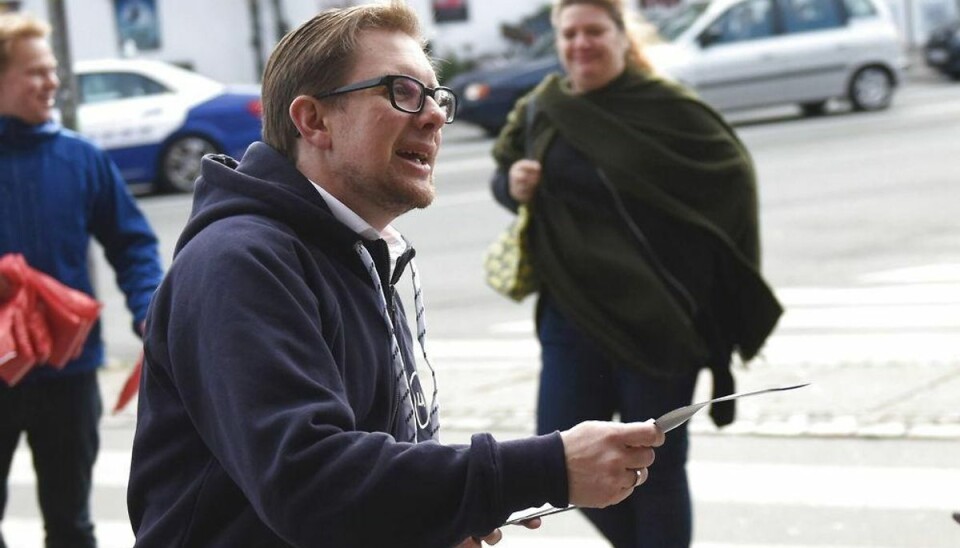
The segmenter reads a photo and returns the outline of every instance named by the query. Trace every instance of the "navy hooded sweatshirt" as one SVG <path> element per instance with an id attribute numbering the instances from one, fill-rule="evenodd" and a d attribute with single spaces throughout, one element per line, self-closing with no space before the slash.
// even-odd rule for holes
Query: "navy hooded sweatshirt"
<path id="1" fill-rule="evenodd" d="M 489 435 L 474 435 L 469 446 L 399 443 L 390 338 L 372 281 L 352 246 L 362 238 L 336 219 L 312 184 L 286 159 L 262 142 L 251 145 L 239 165 L 225 156 L 204 159 L 191 217 L 177 245 L 175 259 L 150 308 L 127 504 L 139 547 L 338 547 L 405 546 L 423 548 L 452 546 L 469 536 L 489 533 L 515 511 L 546 503 L 566 505 L 568 485 L 560 434 L 498 442 Z M 410 360 L 411 338 L 394 287 L 405 263 L 400 259 L 392 280 L 381 279 L 388 302 L 394 303 L 400 346 Z M 365 243 L 381 273 L 389 273 L 387 245 L 381 240 Z"/>

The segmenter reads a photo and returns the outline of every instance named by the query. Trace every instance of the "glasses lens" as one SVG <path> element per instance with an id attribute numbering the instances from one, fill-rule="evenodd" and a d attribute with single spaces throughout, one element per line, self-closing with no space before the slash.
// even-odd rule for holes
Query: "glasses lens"
<path id="1" fill-rule="evenodd" d="M 456 113 L 456 96 L 452 91 L 442 88 L 435 89 L 434 97 L 439 106 L 443 109 L 446 115 L 446 122 L 449 123 L 453 121 Z"/>
<path id="2" fill-rule="evenodd" d="M 421 109 L 424 91 L 423 87 L 418 82 L 409 78 L 401 77 L 394 80 L 391 89 L 394 102 L 400 109 L 410 113 L 416 113 Z"/>

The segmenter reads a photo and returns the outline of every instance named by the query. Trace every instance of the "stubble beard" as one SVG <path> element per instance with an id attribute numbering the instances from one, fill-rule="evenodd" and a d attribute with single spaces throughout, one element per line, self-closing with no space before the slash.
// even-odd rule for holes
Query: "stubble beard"
<path id="1" fill-rule="evenodd" d="M 434 176 L 430 175 L 426 185 L 410 183 L 403 179 L 391 178 L 387 176 L 373 179 L 356 172 L 352 172 L 346 178 L 347 183 L 354 194 L 373 204 L 379 209 L 395 217 L 402 215 L 414 209 L 424 209 L 433 202 L 435 195 Z"/>

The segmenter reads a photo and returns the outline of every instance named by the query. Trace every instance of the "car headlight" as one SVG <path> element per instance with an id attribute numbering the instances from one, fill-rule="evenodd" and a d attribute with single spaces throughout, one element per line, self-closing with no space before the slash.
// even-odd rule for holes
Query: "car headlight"
<path id="1" fill-rule="evenodd" d="M 464 91 L 464 98 L 468 101 L 480 101 L 486 98 L 490 95 L 490 86 L 484 83 L 474 83 L 467 86 Z"/>

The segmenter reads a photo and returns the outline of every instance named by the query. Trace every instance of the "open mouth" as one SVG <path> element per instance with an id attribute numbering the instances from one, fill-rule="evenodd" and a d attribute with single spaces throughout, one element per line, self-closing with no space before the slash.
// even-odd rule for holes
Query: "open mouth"
<path id="1" fill-rule="evenodd" d="M 428 155 L 414 151 L 402 150 L 397 151 L 397 155 L 412 162 L 417 163 L 421 165 L 428 165 Z"/>

